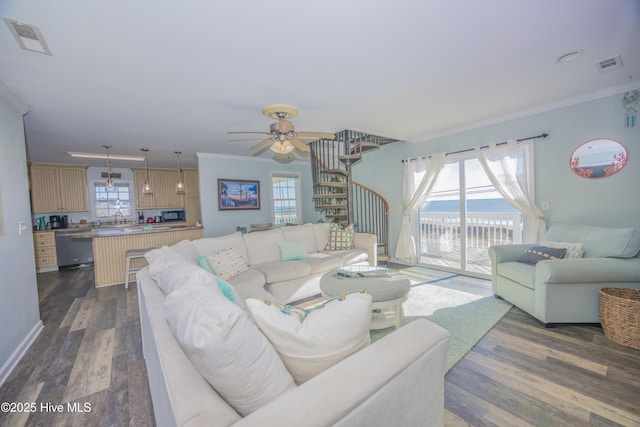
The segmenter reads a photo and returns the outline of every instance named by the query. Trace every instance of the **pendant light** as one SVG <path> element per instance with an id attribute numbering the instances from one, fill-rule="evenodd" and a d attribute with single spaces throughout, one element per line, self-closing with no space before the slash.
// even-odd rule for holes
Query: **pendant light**
<path id="1" fill-rule="evenodd" d="M 176 194 L 181 195 L 185 193 L 185 186 L 182 175 L 182 171 L 180 163 L 180 155 L 183 153 L 180 151 L 177 151 L 173 152 L 177 155 L 178 167 L 178 180 L 176 184 Z"/>
<path id="2" fill-rule="evenodd" d="M 113 180 L 111 174 L 110 152 L 111 145 L 103 145 L 103 148 L 105 148 L 107 152 L 107 179 L 106 184 L 108 188 L 112 188 L 113 186 Z"/>
<path id="3" fill-rule="evenodd" d="M 144 148 L 140 150 L 144 152 L 144 158 L 146 175 L 145 182 L 144 180 L 142 191 L 143 189 L 143 194 L 149 194 L 153 193 L 149 178 L 148 161 L 147 154 L 149 151 L 149 149 L 144 149 Z"/>

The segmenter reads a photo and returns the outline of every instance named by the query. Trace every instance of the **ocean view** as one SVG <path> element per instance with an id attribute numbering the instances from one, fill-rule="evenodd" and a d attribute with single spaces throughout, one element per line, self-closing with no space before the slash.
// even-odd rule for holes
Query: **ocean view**
<path id="1" fill-rule="evenodd" d="M 467 212 L 518 212 L 508 202 L 503 199 L 471 199 L 467 201 Z M 422 212 L 459 212 L 459 208 L 460 204 L 458 200 L 436 200 L 428 203 L 428 204 L 419 210 Z"/>

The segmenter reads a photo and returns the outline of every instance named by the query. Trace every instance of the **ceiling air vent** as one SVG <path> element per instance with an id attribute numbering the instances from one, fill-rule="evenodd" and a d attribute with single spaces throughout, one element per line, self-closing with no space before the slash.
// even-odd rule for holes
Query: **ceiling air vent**
<path id="1" fill-rule="evenodd" d="M 618 69 L 622 67 L 622 62 L 621 57 L 622 56 L 618 55 L 613 57 L 601 60 L 595 63 L 596 67 L 602 72 L 606 72 Z"/>

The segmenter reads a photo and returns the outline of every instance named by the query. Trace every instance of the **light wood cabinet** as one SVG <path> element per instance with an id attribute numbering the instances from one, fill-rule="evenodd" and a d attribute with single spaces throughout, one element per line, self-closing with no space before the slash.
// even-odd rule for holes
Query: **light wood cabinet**
<path id="1" fill-rule="evenodd" d="M 185 185 L 185 194 L 199 194 L 199 175 L 198 170 L 183 170 L 183 178 Z"/>
<path id="2" fill-rule="evenodd" d="M 34 247 L 36 271 L 41 272 L 58 270 L 55 239 L 55 231 L 40 231 L 33 234 Z"/>
<path id="3" fill-rule="evenodd" d="M 142 169 L 134 169 L 134 183 L 136 190 L 136 209 L 184 208 L 184 200 L 183 196 L 176 193 L 175 188 L 178 178 L 177 170 L 149 169 L 149 179 L 153 192 L 151 195 L 143 193 L 142 188 L 146 175 L 146 170 Z"/>
<path id="4" fill-rule="evenodd" d="M 88 212 L 86 167 L 81 166 L 46 165 L 32 164 L 30 168 L 32 209 L 32 213 L 75 212 Z"/>
<path id="5" fill-rule="evenodd" d="M 183 177 L 185 185 L 185 196 L 184 196 L 186 223 L 189 225 L 195 225 L 202 222 L 201 208 L 199 192 L 199 175 L 197 170 L 183 170 Z"/>

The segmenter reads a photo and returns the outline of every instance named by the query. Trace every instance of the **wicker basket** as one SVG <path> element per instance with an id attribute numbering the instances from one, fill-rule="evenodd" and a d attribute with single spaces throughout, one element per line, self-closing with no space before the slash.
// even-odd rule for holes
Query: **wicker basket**
<path id="1" fill-rule="evenodd" d="M 611 340 L 619 344 L 637 349 L 640 349 L 640 289 L 618 288 L 602 288 L 599 292 L 599 313 L 603 330 L 606 337 Z"/>

